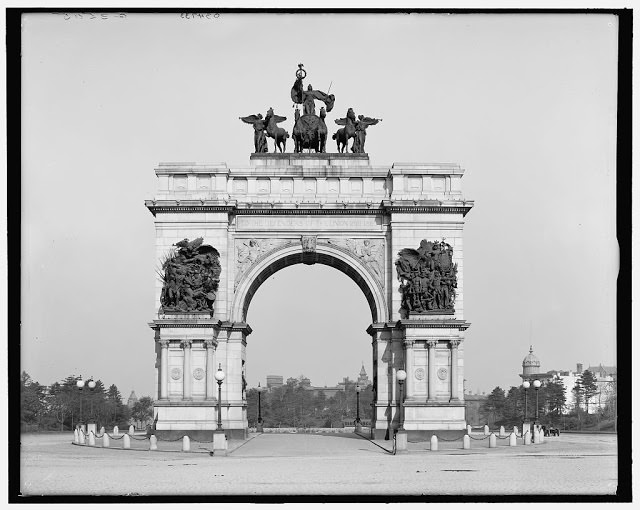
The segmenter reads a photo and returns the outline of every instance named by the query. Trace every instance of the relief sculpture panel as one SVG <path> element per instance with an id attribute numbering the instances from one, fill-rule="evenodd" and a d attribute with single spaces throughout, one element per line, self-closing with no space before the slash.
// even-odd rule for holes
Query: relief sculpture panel
<path id="1" fill-rule="evenodd" d="M 375 278 L 384 289 L 384 249 L 385 247 L 383 239 L 364 239 L 342 238 L 331 238 L 327 240 L 328 244 L 337 246 L 347 250 L 357 257 L 373 274 Z"/>
<path id="2" fill-rule="evenodd" d="M 236 289 L 244 273 L 263 255 L 283 245 L 292 242 L 286 239 L 260 239 L 252 238 L 250 239 L 240 239 L 236 241 L 236 256 L 235 279 L 234 290 Z"/>

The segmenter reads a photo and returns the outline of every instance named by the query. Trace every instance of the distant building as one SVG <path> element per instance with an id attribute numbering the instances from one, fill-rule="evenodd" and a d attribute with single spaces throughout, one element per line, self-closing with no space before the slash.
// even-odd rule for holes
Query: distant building
<path id="1" fill-rule="evenodd" d="M 273 388 L 279 387 L 283 386 L 283 376 L 277 375 L 267 375 L 267 389 L 270 390 Z"/>
<path id="2" fill-rule="evenodd" d="M 138 401 L 138 399 L 134 391 L 132 391 L 127 401 L 127 407 L 129 407 L 131 409 Z"/>
<path id="3" fill-rule="evenodd" d="M 312 386 L 309 378 L 303 375 L 297 379 L 292 377 L 287 379 L 286 383 L 298 384 L 306 390 L 312 391 L 315 397 L 322 391 L 327 399 L 333 397 L 340 391 L 345 391 L 346 385 L 352 385 L 359 384 L 363 390 L 371 384 L 363 364 L 362 365 L 357 381 L 353 381 L 348 377 L 344 377 L 343 381 L 334 386 Z M 283 386 L 283 376 L 275 375 L 267 375 L 267 388 L 270 392 L 274 388 Z"/>
<path id="4" fill-rule="evenodd" d="M 565 401 L 565 410 L 569 410 L 575 407 L 575 396 L 573 390 L 584 371 L 582 363 L 576 363 L 576 371 L 568 370 L 552 370 L 542 373 L 540 360 L 533 354 L 532 345 L 528 355 L 523 359 L 521 376 L 523 383 L 526 379 L 531 382 L 537 379 L 544 385 L 551 381 L 562 383 L 564 387 Z M 589 411 L 594 410 L 605 405 L 614 393 L 617 380 L 617 368 L 613 366 L 605 366 L 601 365 L 591 366 L 587 369 L 594 374 L 598 391 L 589 401 Z M 586 409 L 586 404 L 582 403 L 582 409 Z"/>
<path id="5" fill-rule="evenodd" d="M 364 366 L 363 362 L 362 365 L 360 373 L 358 378 L 357 383 L 363 389 L 371 384 L 371 382 L 368 377 L 368 376 L 364 367 Z"/>

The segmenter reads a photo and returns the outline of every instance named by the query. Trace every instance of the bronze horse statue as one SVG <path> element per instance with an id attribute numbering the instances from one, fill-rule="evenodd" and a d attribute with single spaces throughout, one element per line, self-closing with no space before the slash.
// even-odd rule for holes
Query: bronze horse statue
<path id="1" fill-rule="evenodd" d="M 283 128 L 278 127 L 277 123 L 287 120 L 286 117 L 275 115 L 272 108 L 268 109 L 265 119 L 267 136 L 274 139 L 274 154 L 278 148 L 282 154 L 286 149 L 286 140 L 289 136 L 289 133 Z"/>
<path id="2" fill-rule="evenodd" d="M 346 126 L 338 130 L 332 137 L 336 141 L 338 150 L 342 154 L 348 147 L 348 140 L 353 137 L 355 143 L 356 123 L 356 116 L 352 108 L 349 108 L 345 118 L 337 119 L 335 120 L 336 124 Z"/>

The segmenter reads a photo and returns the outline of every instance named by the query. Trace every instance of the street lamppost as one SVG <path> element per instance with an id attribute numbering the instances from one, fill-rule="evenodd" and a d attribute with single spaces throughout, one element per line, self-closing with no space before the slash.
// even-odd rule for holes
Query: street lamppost
<path id="1" fill-rule="evenodd" d="M 217 382 L 218 386 L 218 394 L 217 417 L 217 430 L 219 431 L 223 430 L 222 426 L 221 413 L 221 388 L 225 375 L 221 368 L 221 362 L 219 368 L 215 374 L 215 378 Z"/>
<path id="2" fill-rule="evenodd" d="M 403 370 L 398 370 L 396 373 L 396 377 L 399 384 L 399 395 L 398 399 L 399 409 L 399 426 L 395 436 L 396 440 L 395 444 L 396 452 L 407 453 L 407 433 L 404 428 L 403 387 L 404 382 L 407 376 L 406 372 Z"/>
<path id="3" fill-rule="evenodd" d="M 94 380 L 90 380 L 86 383 L 83 379 L 79 379 L 76 383 L 77 388 L 80 392 L 80 414 L 79 421 L 82 428 L 83 417 L 82 406 L 83 400 L 82 391 L 86 384 L 90 390 L 94 391 L 96 384 Z M 91 400 L 91 404 L 90 419 L 93 419 L 93 400 Z"/>
<path id="4" fill-rule="evenodd" d="M 540 381 L 536 379 L 536 380 L 533 381 L 533 385 L 536 391 L 536 400 L 535 419 L 535 423 L 539 422 L 538 421 L 539 416 L 538 397 L 539 389 L 541 385 Z"/>
<path id="5" fill-rule="evenodd" d="M 261 394 L 263 390 L 259 382 L 257 389 L 258 395 L 258 418 L 257 429 L 256 427 L 257 432 L 263 432 L 263 422 L 261 414 Z"/>
<path id="6" fill-rule="evenodd" d="M 355 391 L 356 389 L 356 418 L 355 423 L 356 431 L 359 431 L 361 427 L 360 413 L 359 410 L 359 396 L 361 389 L 360 385 L 356 383 Z"/>
<path id="7" fill-rule="evenodd" d="M 526 423 L 528 418 L 527 413 L 528 415 L 528 398 L 527 400 L 528 392 L 529 387 L 530 389 L 530 385 L 529 381 L 524 381 L 523 384 L 524 389 L 525 393 L 524 415 L 524 422 Z"/>
<path id="8" fill-rule="evenodd" d="M 399 407 L 400 405 L 399 414 L 399 430 L 404 432 L 404 423 L 403 400 L 403 384 L 406 379 L 407 375 L 404 370 L 399 370 L 396 375 L 399 385 Z"/>

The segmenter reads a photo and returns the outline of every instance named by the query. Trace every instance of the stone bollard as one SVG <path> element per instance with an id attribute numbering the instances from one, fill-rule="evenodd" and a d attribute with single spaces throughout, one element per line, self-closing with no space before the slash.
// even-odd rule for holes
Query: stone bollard
<path id="1" fill-rule="evenodd" d="M 534 426 L 533 437 L 533 443 L 535 444 L 539 443 L 539 430 L 537 426 Z"/>
<path id="2" fill-rule="evenodd" d="M 496 441 L 496 437 L 494 433 L 491 433 L 489 437 L 489 448 L 495 448 L 497 445 Z"/>
<path id="3" fill-rule="evenodd" d="M 505 430 L 504 426 L 500 426 L 499 433 L 499 434 L 501 437 L 505 436 Z"/>
<path id="4" fill-rule="evenodd" d="M 114 426 L 113 430 L 113 434 L 115 435 L 119 434 L 119 429 L 117 425 L 115 426 Z"/>
<path id="5" fill-rule="evenodd" d="M 103 425 L 100 429 L 100 433 L 102 436 L 105 432 L 105 429 Z"/>
<path id="6" fill-rule="evenodd" d="M 518 427 L 514 425 L 513 429 L 513 433 L 517 436 L 518 434 Z"/>
<path id="7" fill-rule="evenodd" d="M 95 446 L 95 436 L 93 432 L 94 431 L 90 431 L 88 435 L 89 441 L 89 446 Z"/>
<path id="8" fill-rule="evenodd" d="M 74 438 L 73 443 L 75 444 L 79 444 L 79 440 L 78 429 L 74 429 Z"/>
<path id="9" fill-rule="evenodd" d="M 150 438 L 150 450 L 157 450 L 157 439 L 155 435 L 151 435 Z"/>
<path id="10" fill-rule="evenodd" d="M 531 438 L 530 431 L 528 430 L 526 431 L 525 432 L 523 437 L 524 439 L 524 444 L 526 445 L 530 445 L 531 443 Z"/>
<path id="11" fill-rule="evenodd" d="M 184 437 L 183 435 L 182 447 L 182 451 L 190 451 L 190 441 L 189 437 L 185 435 Z"/>
<path id="12" fill-rule="evenodd" d="M 430 441 L 430 450 L 433 451 L 437 451 L 438 449 L 438 440 L 436 435 L 432 435 Z"/>
<path id="13" fill-rule="evenodd" d="M 484 427 L 484 435 L 489 435 L 490 431 L 489 432 L 489 427 L 490 426 L 486 425 Z"/>
<path id="14" fill-rule="evenodd" d="M 463 449 L 470 449 L 470 437 L 468 434 L 465 434 L 464 438 L 463 436 Z"/>
<path id="15" fill-rule="evenodd" d="M 79 444 L 84 445 L 85 445 L 85 435 L 81 429 L 79 432 Z"/>
<path id="16" fill-rule="evenodd" d="M 517 444 L 516 440 L 516 436 L 515 432 L 512 432 L 509 436 L 509 446 L 516 446 Z"/>
<path id="17" fill-rule="evenodd" d="M 109 437 L 107 433 L 103 433 L 105 434 L 102 437 L 102 446 L 106 448 L 108 448 L 110 445 L 110 441 Z"/>
<path id="18" fill-rule="evenodd" d="M 129 435 L 134 435 L 135 431 L 135 429 L 133 425 L 130 425 L 129 428 Z"/>
<path id="19" fill-rule="evenodd" d="M 130 449 L 130 438 L 128 434 L 124 434 L 123 439 L 124 437 L 124 441 L 123 448 L 126 449 Z"/>
<path id="20" fill-rule="evenodd" d="M 471 435 L 472 428 L 471 425 L 467 425 L 466 429 L 467 431 L 467 435 Z"/>

